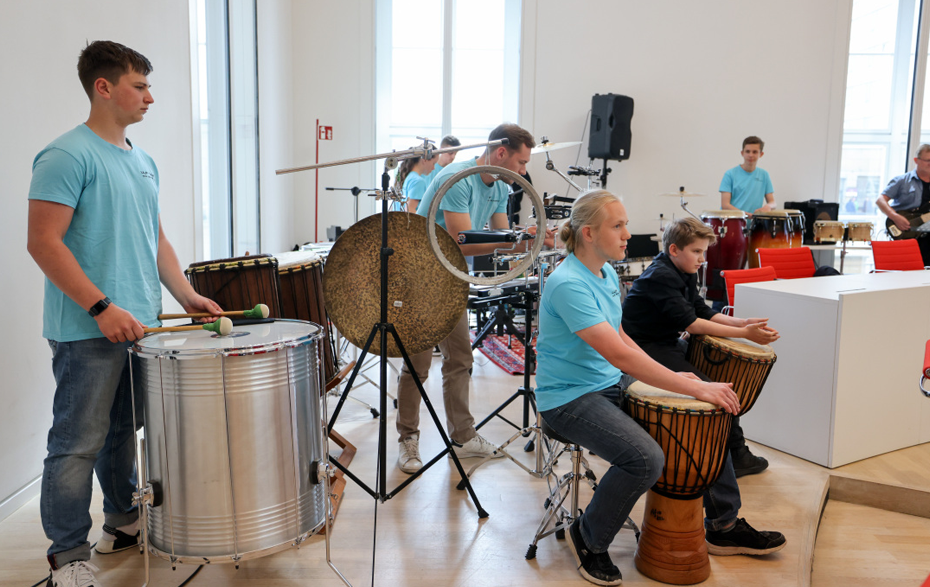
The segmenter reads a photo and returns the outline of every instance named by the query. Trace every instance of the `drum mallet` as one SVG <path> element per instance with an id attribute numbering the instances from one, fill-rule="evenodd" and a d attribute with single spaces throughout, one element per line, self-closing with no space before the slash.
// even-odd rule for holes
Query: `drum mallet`
<path id="1" fill-rule="evenodd" d="M 145 328 L 144 330 L 145 334 L 159 332 L 171 332 L 197 330 L 205 330 L 226 336 L 231 333 L 233 325 L 231 320 L 227 317 L 223 316 L 216 321 L 212 323 L 197 325 Z"/>
<path id="2" fill-rule="evenodd" d="M 257 304 L 253 309 L 241 311 L 231 311 L 221 312 L 218 316 L 226 316 L 241 317 L 253 319 L 264 319 L 269 317 L 269 309 L 267 305 L 263 304 Z M 190 318 L 209 318 L 217 315 L 203 312 L 201 313 L 173 314 L 162 314 L 157 317 L 161 320 L 179 319 Z"/>

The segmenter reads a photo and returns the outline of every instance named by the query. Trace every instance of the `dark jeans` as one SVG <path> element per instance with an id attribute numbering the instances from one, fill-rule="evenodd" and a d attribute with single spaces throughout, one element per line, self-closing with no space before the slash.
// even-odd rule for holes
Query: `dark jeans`
<path id="1" fill-rule="evenodd" d="M 734 417 L 728 442 L 728 449 L 724 467 L 717 481 L 704 493 L 705 528 L 709 530 L 720 530 L 735 521 L 741 506 L 740 493 L 732 462 L 732 451 L 745 443 L 742 430 L 738 423 L 738 417 Z M 706 381 L 710 380 L 686 360 L 687 342 L 679 339 L 673 344 L 640 344 L 641 348 L 652 358 L 667 368 L 677 372 L 691 372 Z"/>
<path id="2" fill-rule="evenodd" d="M 591 500 L 580 519 L 580 530 L 585 543 L 593 553 L 605 552 L 629 515 L 638 498 L 657 481 L 663 471 L 664 457 L 662 450 L 652 437 L 623 410 L 620 386 L 614 386 L 601 391 L 588 393 L 559 407 L 540 413 L 546 423 L 560 435 L 590 450 L 612 465 L 601 478 Z"/>

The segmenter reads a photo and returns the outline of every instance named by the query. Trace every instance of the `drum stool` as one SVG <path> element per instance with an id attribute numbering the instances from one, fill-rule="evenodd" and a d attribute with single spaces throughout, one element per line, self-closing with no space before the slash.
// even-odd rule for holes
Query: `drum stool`
<path id="1" fill-rule="evenodd" d="M 551 488 L 550 493 L 545 502 L 546 510 L 525 556 L 528 561 L 536 557 L 538 540 L 555 533 L 557 539 L 564 539 L 566 532 L 580 513 L 579 502 L 579 483 L 586 480 L 596 491 L 596 478 L 584 458 L 584 448 L 552 430 L 540 415 L 539 420 L 543 434 L 553 441 L 563 444 L 562 450 L 554 451 L 550 461 L 553 468 L 562 453 L 570 453 L 572 465 L 571 471 L 563 475 L 555 486 Z M 637 541 L 639 540 L 640 530 L 633 520 L 629 516 L 622 528 L 633 530 Z M 565 501 L 570 498 L 570 509 L 563 506 Z M 582 466 L 586 470 L 582 474 Z"/>

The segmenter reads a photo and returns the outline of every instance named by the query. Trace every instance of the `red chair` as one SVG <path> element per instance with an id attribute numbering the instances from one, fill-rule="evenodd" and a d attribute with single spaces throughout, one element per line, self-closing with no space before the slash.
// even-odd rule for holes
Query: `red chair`
<path id="1" fill-rule="evenodd" d="M 770 266 L 775 269 L 777 279 L 792 279 L 813 277 L 816 269 L 810 247 L 796 247 L 792 248 L 759 248 L 760 267 Z"/>
<path id="2" fill-rule="evenodd" d="M 916 239 L 905 239 L 894 241 L 871 241 L 874 263 L 876 271 L 898 271 L 921 270 L 925 269 L 920 249 Z"/>
<path id="3" fill-rule="evenodd" d="M 725 279 L 728 303 L 723 312 L 732 315 L 732 310 L 735 304 L 735 285 L 741 283 L 749 283 L 767 281 L 773 281 L 776 277 L 776 272 L 774 268 L 770 266 L 739 270 L 729 270 L 721 271 L 721 276 Z M 730 312 L 726 312 L 729 308 Z"/>

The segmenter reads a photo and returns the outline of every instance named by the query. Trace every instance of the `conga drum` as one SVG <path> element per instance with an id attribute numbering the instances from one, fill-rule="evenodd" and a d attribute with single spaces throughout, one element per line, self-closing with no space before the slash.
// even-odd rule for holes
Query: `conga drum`
<path id="1" fill-rule="evenodd" d="M 804 246 L 804 239 L 806 230 L 805 223 L 805 217 L 802 211 L 791 209 L 786 210 L 789 220 L 789 239 L 790 247 L 793 248 Z"/>
<path id="2" fill-rule="evenodd" d="M 746 233 L 747 215 L 739 210 L 708 210 L 701 213 L 701 220 L 713 229 L 717 239 L 716 243 L 709 247 L 707 253 L 707 299 L 716 300 L 726 300 L 726 285 L 724 280 L 720 275 L 721 271 L 736 269 L 742 269 L 746 264 L 748 248 L 748 239 Z"/>
<path id="3" fill-rule="evenodd" d="M 789 228 L 790 222 L 787 211 L 782 209 L 756 213 L 753 217 L 750 224 L 749 249 L 749 268 L 756 268 L 760 267 L 757 249 L 762 248 L 789 248 L 791 245 Z"/>
<path id="4" fill-rule="evenodd" d="M 814 235 L 813 239 L 815 243 L 833 243 L 842 242 L 845 237 L 845 226 L 843 222 L 835 221 L 827 221 L 819 220 L 814 223 Z"/>
<path id="5" fill-rule="evenodd" d="M 755 403 L 777 358 L 772 348 L 767 345 L 760 345 L 745 339 L 737 339 L 704 335 L 694 335 L 689 338 L 688 360 L 694 367 L 703 373 L 713 382 L 733 383 L 733 389 L 740 401 L 740 415 L 747 413 Z"/>
<path id="6" fill-rule="evenodd" d="M 325 307 L 323 293 L 323 260 L 317 253 L 309 251 L 296 251 L 275 254 L 278 264 L 279 293 L 281 318 L 310 321 L 322 327 L 321 358 L 325 379 L 328 383 L 337 374 L 336 353 L 333 344 L 333 337 Z"/>
<path id="7" fill-rule="evenodd" d="M 297 320 L 241 325 L 228 336 L 219 336 L 203 330 L 159 333 L 146 336 L 133 345 L 131 352 L 141 360 L 140 382 L 145 416 L 144 486 L 157 487 L 155 504 L 143 506 L 148 552 L 172 562 L 199 564 L 233 562 L 259 557 L 296 545 L 325 526 L 325 485 L 315 474 L 326 458 L 321 405 L 321 379 L 317 353 L 321 330 L 315 325 Z"/>
<path id="8" fill-rule="evenodd" d="M 658 581 L 674 584 L 695 584 L 708 578 L 710 570 L 703 520 L 702 493 L 716 481 L 725 464 L 727 440 L 732 422 L 731 416 L 721 408 L 694 398 L 658 389 L 637 381 L 624 391 L 626 410 L 659 444 L 665 455 L 664 474 L 647 493 L 642 531 L 634 558 L 637 569 L 646 576 Z"/>
<path id="9" fill-rule="evenodd" d="M 184 271 L 196 292 L 215 301 L 225 310 L 239 310 L 253 307 L 258 304 L 266 304 L 269 309 L 269 318 L 281 318 L 278 289 L 277 260 L 269 255 L 254 255 L 248 256 L 193 263 Z"/>

